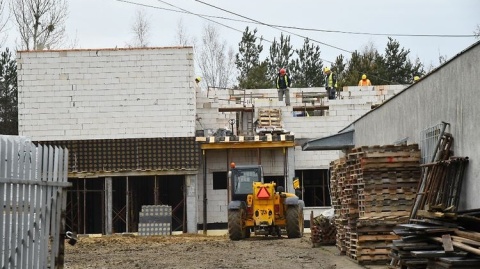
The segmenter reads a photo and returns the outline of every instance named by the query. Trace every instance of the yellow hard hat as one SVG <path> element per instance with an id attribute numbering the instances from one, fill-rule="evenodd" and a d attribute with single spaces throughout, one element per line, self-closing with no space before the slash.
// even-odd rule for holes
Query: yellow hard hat
<path id="1" fill-rule="evenodd" d="M 331 70 L 327 67 L 325 67 L 324 70 L 324 72 L 329 72 Z"/>
<path id="2" fill-rule="evenodd" d="M 362 76 L 362 80 L 368 79 L 367 78 L 366 74 L 363 74 Z"/>
<path id="3" fill-rule="evenodd" d="M 194 79 L 198 82 L 202 81 L 201 80 L 201 77 L 199 76 Z"/>
<path id="4" fill-rule="evenodd" d="M 421 78 L 419 76 L 414 76 L 414 81 L 417 81 Z"/>

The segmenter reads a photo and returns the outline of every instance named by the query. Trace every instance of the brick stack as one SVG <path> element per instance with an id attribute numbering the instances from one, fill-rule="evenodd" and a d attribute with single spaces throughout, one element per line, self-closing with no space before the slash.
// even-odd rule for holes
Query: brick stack
<path id="1" fill-rule="evenodd" d="M 154 235 L 171 235 L 172 229 L 171 230 L 172 215 L 172 211 L 171 206 L 163 205 L 143 205 L 140 213 L 139 214 L 139 222 L 138 231 L 139 235 L 143 236 Z"/>
<path id="2" fill-rule="evenodd" d="M 344 228 L 345 236 L 336 236 L 344 240 L 346 248 L 345 254 L 360 263 L 364 264 L 381 263 L 389 261 L 389 246 L 393 240 L 400 237 L 391 234 L 396 224 L 405 223 L 408 219 L 421 175 L 420 162 L 420 152 L 417 144 L 406 146 L 384 146 L 362 147 L 353 149 L 348 155 L 345 162 L 345 180 L 342 182 L 335 177 L 336 181 L 331 181 L 331 190 L 335 192 L 335 199 L 343 201 L 340 215 L 347 220 Z M 332 162 L 332 179 L 334 174 L 338 174 L 338 167 L 333 166 L 336 162 Z M 335 211 L 339 210 L 334 205 Z"/>

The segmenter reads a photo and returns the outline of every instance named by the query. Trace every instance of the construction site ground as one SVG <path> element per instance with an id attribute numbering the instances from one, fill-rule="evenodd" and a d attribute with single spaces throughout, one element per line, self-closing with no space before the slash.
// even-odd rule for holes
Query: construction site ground
<path id="1" fill-rule="evenodd" d="M 97 268 L 120 268 L 124 269 L 135 268 L 178 268 L 187 269 L 234 268 L 238 269 L 261 268 L 302 268 L 329 269 L 386 268 L 386 265 L 360 265 L 345 256 L 340 256 L 336 246 L 322 246 L 313 248 L 310 239 L 310 234 L 305 234 L 303 238 L 294 239 L 270 237 L 252 237 L 248 239 L 239 241 L 232 241 L 225 235 L 196 235 L 186 234 L 167 236 L 139 236 L 130 234 L 120 235 L 107 236 L 81 236 L 74 246 L 65 244 L 65 268 L 76 269 Z"/>

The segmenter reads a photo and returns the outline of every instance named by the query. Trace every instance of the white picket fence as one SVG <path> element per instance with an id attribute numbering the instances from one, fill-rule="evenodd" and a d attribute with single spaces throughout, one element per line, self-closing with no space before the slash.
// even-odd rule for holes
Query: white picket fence
<path id="1" fill-rule="evenodd" d="M 64 221 L 60 216 L 65 212 L 66 204 L 66 187 L 71 186 L 68 182 L 68 150 L 56 147 L 46 146 L 36 146 L 23 137 L 7 136 L 0 136 L 0 239 L 0 268 L 63 268 Z"/>

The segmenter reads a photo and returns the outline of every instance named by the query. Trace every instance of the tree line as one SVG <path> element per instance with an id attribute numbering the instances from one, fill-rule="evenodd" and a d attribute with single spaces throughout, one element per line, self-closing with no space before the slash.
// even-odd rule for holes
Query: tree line
<path id="1" fill-rule="evenodd" d="M 415 76 L 421 76 L 425 74 L 424 66 L 418 58 L 413 62 L 409 59 L 410 50 L 403 48 L 398 41 L 389 37 L 384 53 L 379 52 L 372 46 L 366 47 L 361 51 L 354 51 L 349 59 L 341 54 L 330 64 L 325 64 L 321 57 L 321 50 L 319 45 L 314 44 L 306 37 L 302 47 L 296 49 L 291 45 L 290 37 L 282 34 L 278 40 L 274 39 L 269 49 L 269 55 L 264 59 L 260 59 L 263 51 L 262 39 L 257 36 L 257 29 L 251 30 L 247 27 L 240 41 L 235 63 L 239 73 L 237 80 L 239 88 L 250 89 L 269 88 L 273 87 L 279 68 L 286 68 L 294 83 L 294 87 L 322 87 L 325 83 L 325 77 L 323 73 L 323 68 L 328 67 L 337 74 L 339 87 L 357 85 L 362 74 L 366 74 L 373 84 L 381 85 L 402 84 L 410 84 Z"/>

